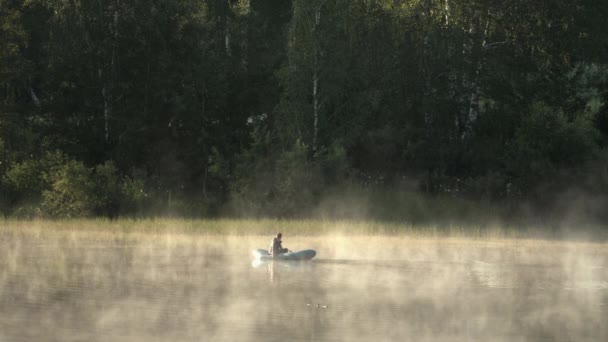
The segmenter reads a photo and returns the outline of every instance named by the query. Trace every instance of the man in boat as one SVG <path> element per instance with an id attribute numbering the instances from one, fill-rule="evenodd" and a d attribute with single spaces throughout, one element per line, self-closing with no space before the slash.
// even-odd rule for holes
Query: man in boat
<path id="1" fill-rule="evenodd" d="M 282 233 L 279 232 L 276 236 L 277 237 L 274 237 L 269 250 L 269 253 L 275 258 L 280 254 L 287 253 L 288 249 L 282 247 Z"/>

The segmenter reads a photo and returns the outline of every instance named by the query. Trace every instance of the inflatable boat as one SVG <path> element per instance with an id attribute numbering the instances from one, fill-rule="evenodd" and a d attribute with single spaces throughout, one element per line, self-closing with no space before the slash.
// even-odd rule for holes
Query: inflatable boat
<path id="1" fill-rule="evenodd" d="M 255 259 L 261 260 L 274 260 L 297 261 L 303 261 L 313 259 L 316 255 L 316 251 L 312 250 L 303 250 L 294 252 L 290 251 L 286 253 L 280 254 L 274 259 L 271 254 L 265 249 L 257 249 L 252 252 Z"/>

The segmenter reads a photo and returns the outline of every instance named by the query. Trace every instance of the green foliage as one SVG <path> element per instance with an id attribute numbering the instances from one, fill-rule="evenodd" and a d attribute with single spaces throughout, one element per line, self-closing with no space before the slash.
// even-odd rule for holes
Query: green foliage
<path id="1" fill-rule="evenodd" d="M 238 169 L 237 178 L 232 194 L 234 208 L 241 214 L 289 216 L 299 215 L 309 211 L 317 199 L 323 184 L 318 164 L 309 160 L 309 147 L 298 140 L 290 149 L 277 152 L 278 157 L 271 159 L 260 154 L 258 159 L 253 156 L 266 149 L 261 147 L 267 139 L 263 140 L 253 145 L 258 149 L 248 151 Z M 339 160 L 328 160 L 327 165 L 328 172 L 340 173 Z M 334 159 L 341 157 L 333 155 Z"/>
<path id="2" fill-rule="evenodd" d="M 316 165 L 308 160 L 309 148 L 298 139 L 291 149 L 284 151 L 278 158 L 276 163 L 275 176 L 273 187 L 274 202 L 278 213 L 280 214 L 293 216 L 310 208 L 319 192 L 321 179 L 319 176 L 319 171 Z"/>
<path id="3" fill-rule="evenodd" d="M 340 143 L 335 142 L 326 150 L 321 152 L 317 161 L 319 165 L 321 174 L 320 177 L 327 186 L 335 186 L 347 182 L 351 177 L 352 170 L 348 158 L 346 149 Z"/>
<path id="4" fill-rule="evenodd" d="M 516 179 L 522 179 L 521 186 L 526 187 L 536 184 L 544 178 L 551 177 L 560 169 L 577 167 L 593 157 L 597 150 L 599 133 L 593 124 L 592 116 L 585 112 L 570 120 L 560 109 L 552 108 L 542 103 L 537 103 L 532 106 L 517 130 L 510 151 L 511 161 L 509 165 Z"/>
<path id="5" fill-rule="evenodd" d="M 2 1 L 0 4 L 0 37 L 3 37 L 0 40 L 0 74 L 14 76 L 15 71 L 17 71 L 22 62 L 19 57 L 20 50 L 27 44 L 26 41 L 27 35 L 21 22 L 21 9 L 18 2 L 10 1 Z M 6 77 L 0 84 L 5 84 Z"/>
<path id="6" fill-rule="evenodd" d="M 123 199 L 123 194 L 121 190 L 121 184 L 117 170 L 113 162 L 107 161 L 103 164 L 97 165 L 91 175 L 93 182 L 94 206 L 94 213 L 98 215 L 109 216 L 117 215 L 120 212 L 119 209 L 120 204 Z"/>
<path id="7" fill-rule="evenodd" d="M 327 194 L 329 189 L 349 184 L 351 169 L 346 156 L 346 151 L 341 145 L 336 143 L 329 148 L 321 151 L 316 159 L 311 158 L 308 146 L 297 140 L 293 146 L 289 149 L 277 151 L 278 156 L 269 155 L 270 147 L 270 141 L 268 135 L 260 134 L 260 130 L 254 129 L 256 139 L 251 148 L 242 156 L 241 163 L 237 169 L 236 180 L 233 184 L 232 193 L 233 207 L 238 215 L 250 215 L 290 217 L 306 215 L 315 209 L 320 199 Z"/>
<path id="8" fill-rule="evenodd" d="M 83 163 L 71 159 L 59 151 L 47 153 L 41 160 L 28 159 L 19 163 L 14 163 L 5 175 L 3 181 L 12 196 L 12 202 L 16 204 L 13 215 L 21 217 L 28 217 L 46 215 L 54 217 L 77 217 L 94 215 L 109 216 L 132 213 L 143 209 L 146 195 L 145 187 L 142 180 L 127 178 L 121 180 L 119 173 L 113 162 L 108 161 L 93 168 L 86 167 Z"/>
<path id="9" fill-rule="evenodd" d="M 41 175 L 41 163 L 36 160 L 28 160 L 21 163 L 14 163 L 4 176 L 3 183 L 11 189 L 13 193 L 18 194 L 21 196 L 26 196 L 39 195 L 44 187 L 44 181 Z"/>
<path id="10" fill-rule="evenodd" d="M 70 161 L 68 163 L 56 169 L 50 177 L 51 185 L 51 189 L 42 191 L 42 207 L 45 213 L 51 216 L 68 218 L 75 217 L 88 216 L 93 214 L 96 202 L 94 188 L 95 190 L 95 184 L 92 179 L 90 171 L 82 162 Z"/>
<path id="11" fill-rule="evenodd" d="M 144 181 L 139 179 L 126 178 L 122 183 L 120 191 L 123 197 L 120 201 L 120 213 L 140 215 L 145 209 L 146 202 L 148 197 Z M 111 215 L 115 213 L 108 213 Z"/>
<path id="12" fill-rule="evenodd" d="M 4 176 L 4 182 L 17 198 L 34 199 L 39 198 L 41 192 L 49 187 L 52 181 L 50 177 L 62 165 L 68 160 L 66 156 L 58 150 L 54 152 L 48 152 L 40 159 L 27 158 L 21 162 L 12 163 Z"/>
<path id="13" fill-rule="evenodd" d="M 147 194 L 144 182 L 139 179 L 126 178 L 121 180 L 113 162 L 108 161 L 93 168 L 87 168 L 83 163 L 71 160 L 60 166 L 55 167 L 49 175 L 50 185 L 49 189 L 42 191 L 42 201 L 41 205 L 44 213 L 53 217 L 62 217 L 66 218 L 88 216 L 93 215 L 111 217 L 123 214 L 136 214 L 145 209 Z"/>
<path id="14" fill-rule="evenodd" d="M 235 167 L 235 176 L 230 189 L 233 210 L 238 214 L 249 215 L 256 215 L 261 214 L 268 210 L 271 205 L 270 203 L 273 197 L 274 177 L 274 172 L 273 147 L 270 134 L 266 123 L 267 117 L 265 116 L 251 118 L 249 125 L 251 128 L 251 137 L 252 141 L 249 148 L 244 149 L 237 160 L 237 164 Z"/>
<path id="15" fill-rule="evenodd" d="M 519 0 L 501 2 L 317 0 L 187 1 L 83 2 L 14 0 L 0 3 L 0 210 L 25 216 L 44 215 L 60 216 L 154 214 L 205 216 L 219 214 L 228 202 L 239 214 L 297 216 L 315 211 L 320 202 L 351 185 L 354 189 L 399 184 L 404 178 L 417 180 L 417 190 L 462 201 L 477 199 L 533 198 L 539 187 L 557 192 L 564 183 L 584 183 L 584 174 L 601 159 L 601 152 L 608 142 L 608 65 L 603 14 L 608 8 L 603 2 L 550 3 Z M 386 203 L 386 210 L 374 208 L 388 218 L 398 208 Z M 372 191 L 401 202 L 397 187 L 394 195 Z M 440 202 L 410 201 L 432 205 Z M 420 217 L 413 208 L 408 215 Z"/>

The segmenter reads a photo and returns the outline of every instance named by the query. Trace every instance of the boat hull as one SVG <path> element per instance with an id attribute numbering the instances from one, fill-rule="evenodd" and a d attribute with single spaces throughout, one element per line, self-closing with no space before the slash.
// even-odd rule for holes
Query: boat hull
<path id="1" fill-rule="evenodd" d="M 261 249 L 257 249 L 253 251 L 254 258 L 261 260 L 274 260 L 297 261 L 301 261 L 310 260 L 316 256 L 316 251 L 312 250 L 304 250 L 293 252 L 289 252 L 280 254 L 274 258 L 272 256 L 267 250 Z"/>

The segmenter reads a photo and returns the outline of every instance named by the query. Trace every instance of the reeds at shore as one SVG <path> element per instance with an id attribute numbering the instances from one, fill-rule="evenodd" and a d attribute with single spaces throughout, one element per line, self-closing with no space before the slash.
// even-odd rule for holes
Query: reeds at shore
<path id="1" fill-rule="evenodd" d="M 356 235 L 409 237 L 414 238 L 450 238 L 487 239 L 540 239 L 555 240 L 568 239 L 592 241 L 608 241 L 608 230 L 598 226 L 572 227 L 531 226 L 475 225 L 415 225 L 406 223 L 386 222 L 367 220 L 359 221 L 337 220 L 319 220 L 307 219 L 297 220 L 275 219 L 191 219 L 169 218 L 141 219 L 113 219 L 93 218 L 91 219 L 42 220 L 28 220 L 0 219 L 0 232 L 25 232 L 40 234 L 51 232 L 66 232 L 100 234 L 107 235 L 142 234 L 146 235 L 165 234 L 208 235 L 266 236 L 273 235 L 280 231 L 291 236 Z"/>

